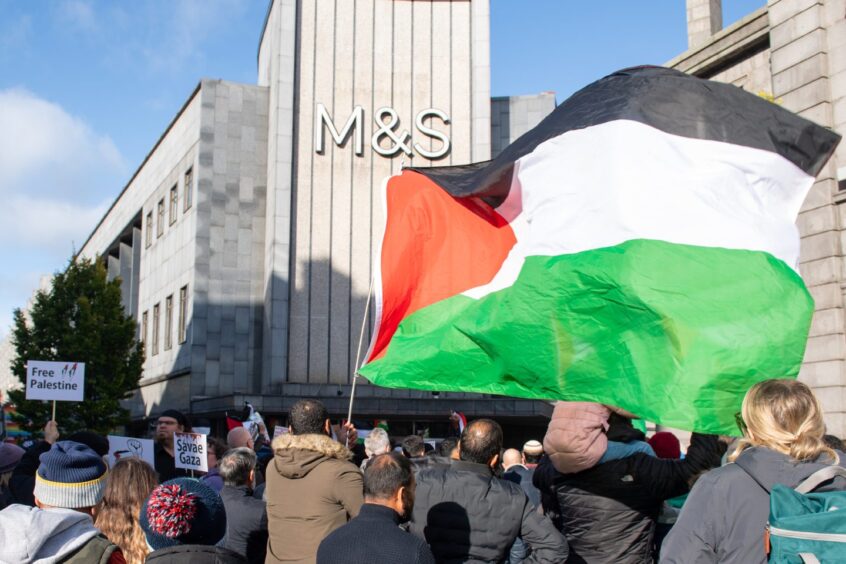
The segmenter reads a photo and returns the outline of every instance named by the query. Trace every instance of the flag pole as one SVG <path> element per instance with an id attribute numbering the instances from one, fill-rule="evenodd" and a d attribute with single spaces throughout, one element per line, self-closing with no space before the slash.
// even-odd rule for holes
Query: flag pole
<path id="1" fill-rule="evenodd" d="M 363 337 L 366 326 L 375 277 L 374 275 L 371 280 L 366 302 L 361 328 L 360 333 L 355 364 L 355 370 L 353 375 L 353 379 L 347 417 L 347 422 L 351 422 L 353 404 L 354 400 L 357 381 L 359 376 L 361 348 L 363 343 Z"/>

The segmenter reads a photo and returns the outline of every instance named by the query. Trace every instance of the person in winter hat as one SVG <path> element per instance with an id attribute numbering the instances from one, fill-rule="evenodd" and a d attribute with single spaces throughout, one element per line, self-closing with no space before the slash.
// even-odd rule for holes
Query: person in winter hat
<path id="1" fill-rule="evenodd" d="M 93 507 L 102 499 L 108 476 L 107 468 L 102 458 L 88 446 L 72 441 L 57 441 L 48 451 L 41 455 L 35 481 L 34 496 L 37 507 L 14 504 L 0 512 L 0 562 L 22 564 L 42 562 L 126 564 L 121 551 L 94 527 L 91 515 Z"/>
<path id="2" fill-rule="evenodd" d="M 25 451 L 16 445 L 9 443 L 0 443 L 0 511 L 12 503 L 13 498 L 9 486 L 9 481 L 13 471 L 21 459 Z"/>
<path id="3" fill-rule="evenodd" d="M 186 478 L 175 478 L 156 487 L 142 506 L 138 520 L 152 551 L 145 562 L 159 564 L 175 563 L 184 564 L 216 563 L 225 564 L 247 562 L 238 553 L 216 546 L 226 533 L 226 514 L 222 500 L 213 489 L 199 481 Z"/>

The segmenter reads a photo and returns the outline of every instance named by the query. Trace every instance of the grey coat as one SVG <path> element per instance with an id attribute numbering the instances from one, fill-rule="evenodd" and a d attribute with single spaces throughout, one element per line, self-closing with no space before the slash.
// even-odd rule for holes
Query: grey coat
<path id="1" fill-rule="evenodd" d="M 766 563 L 767 559 L 764 546 L 764 533 L 769 514 L 769 490 L 777 483 L 794 488 L 812 473 L 830 464 L 824 458 L 820 461 L 800 463 L 783 454 L 761 447 L 754 447 L 743 452 L 736 462 L 708 472 L 697 481 L 688 498 L 676 523 L 663 543 L 660 558 L 660 564 L 741 563 Z M 838 477 L 834 482 L 820 487 L 816 491 L 846 489 L 846 481 Z M 846 459 L 842 453 L 838 453 L 841 463 Z"/>

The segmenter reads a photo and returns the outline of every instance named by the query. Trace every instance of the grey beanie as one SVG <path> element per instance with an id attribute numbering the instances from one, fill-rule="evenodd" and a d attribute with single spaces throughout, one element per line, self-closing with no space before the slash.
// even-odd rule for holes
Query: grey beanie
<path id="1" fill-rule="evenodd" d="M 53 507 L 75 509 L 95 506 L 102 498 L 107 480 L 107 468 L 102 458 L 88 446 L 72 441 L 58 441 L 46 452 L 40 456 L 40 463 L 36 476 L 34 495 L 41 503 Z"/>

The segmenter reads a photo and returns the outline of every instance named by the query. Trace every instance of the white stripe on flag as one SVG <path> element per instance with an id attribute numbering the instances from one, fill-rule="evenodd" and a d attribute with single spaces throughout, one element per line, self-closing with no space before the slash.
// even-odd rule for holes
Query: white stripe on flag
<path id="1" fill-rule="evenodd" d="M 511 192 L 500 208 L 510 220 L 518 242 L 490 284 L 468 290 L 465 295 L 476 298 L 512 285 L 526 256 L 556 256 L 613 246 L 635 239 L 651 239 L 690 245 L 764 251 L 798 269 L 799 241 L 795 221 L 803 200 L 815 180 L 781 156 L 772 152 L 720 142 L 675 136 L 635 121 L 619 120 L 565 133 L 544 143 L 515 163 Z"/>

